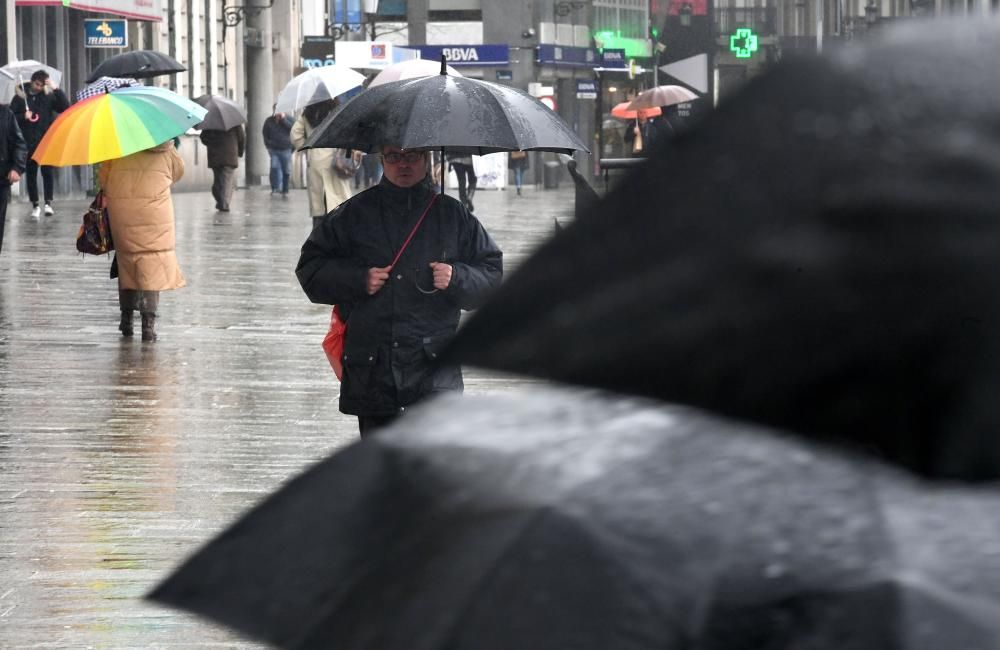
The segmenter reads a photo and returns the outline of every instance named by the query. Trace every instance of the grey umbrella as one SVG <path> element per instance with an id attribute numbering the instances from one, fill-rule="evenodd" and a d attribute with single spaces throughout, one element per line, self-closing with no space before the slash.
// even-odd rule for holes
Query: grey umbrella
<path id="1" fill-rule="evenodd" d="M 153 50 L 134 50 L 113 56 L 100 63 L 92 72 L 86 81 L 93 82 L 103 76 L 116 77 L 125 77 L 141 79 L 187 71 L 185 67 L 172 57 L 167 54 Z"/>
<path id="2" fill-rule="evenodd" d="M 1000 162 L 1000 71 L 991 54 L 1000 48 L 1000 23 L 942 21 L 893 29 L 884 39 L 838 51 L 827 58 L 785 61 L 752 82 L 693 128 L 657 151 L 598 206 L 538 250 L 459 331 L 451 360 L 574 383 L 647 395 L 822 438 L 844 440 L 930 477 L 1000 479 L 1000 414 L 994 399 L 1000 388 Z"/>
<path id="3" fill-rule="evenodd" d="M 528 394 L 449 398 L 431 404 L 376 435 L 339 452 L 290 482 L 193 556 L 152 594 L 155 600 L 190 610 L 282 648 L 349 648 L 353 650 L 692 650 L 808 649 L 813 650 L 998 650 L 1000 639 L 1000 493 L 995 489 L 931 488 L 882 466 L 756 428 L 637 398 L 539 388 Z"/>
<path id="4" fill-rule="evenodd" d="M 485 154 L 503 151 L 540 150 L 570 153 L 589 150 L 571 128 L 551 109 L 521 90 L 489 82 L 449 75 L 442 70 L 442 74 L 390 82 L 366 90 L 348 102 L 343 108 L 326 119 L 307 140 L 306 147 L 359 149 L 367 152 L 378 151 L 382 145 L 394 145 L 406 149 L 443 149 L 456 154 Z"/>
<path id="5" fill-rule="evenodd" d="M 225 131 L 247 122 L 246 110 L 235 102 L 227 98 L 216 95 L 204 95 L 193 100 L 208 110 L 206 117 L 196 128 L 204 130 L 220 130 Z"/>

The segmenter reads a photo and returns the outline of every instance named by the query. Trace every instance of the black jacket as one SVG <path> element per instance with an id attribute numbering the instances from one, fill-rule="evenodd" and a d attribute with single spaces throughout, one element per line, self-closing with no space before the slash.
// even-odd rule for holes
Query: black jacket
<path id="1" fill-rule="evenodd" d="M 340 409 L 344 413 L 369 416 L 393 414 L 433 392 L 464 389 L 461 371 L 457 366 L 437 367 L 434 359 L 455 334 L 461 310 L 477 308 L 502 279 L 502 253 L 479 222 L 455 198 L 439 195 L 384 287 L 373 296 L 366 294 L 368 268 L 388 266 L 435 192 L 427 181 L 407 189 L 394 186 L 384 177 L 381 183 L 345 201 L 315 229 L 304 244 L 295 274 L 312 302 L 339 305 L 347 324 Z M 451 284 L 445 291 L 433 292 L 431 261 L 445 261 L 453 266 Z"/>
<path id="2" fill-rule="evenodd" d="M 6 105 L 0 105 L 0 184 L 8 185 L 7 176 L 11 169 L 23 175 L 25 171 L 27 156 L 27 147 L 21 131 L 13 114 Z"/>
<path id="3" fill-rule="evenodd" d="M 289 150 L 293 149 L 290 138 L 290 133 L 293 123 L 291 119 L 287 117 L 279 120 L 273 115 L 265 119 L 262 129 L 262 133 L 265 146 L 268 150 L 273 150 L 278 151 Z"/>
<path id="4" fill-rule="evenodd" d="M 50 92 L 33 93 L 27 90 L 31 85 L 25 84 L 25 97 L 16 94 L 10 104 L 10 109 L 16 117 L 29 151 L 33 152 L 48 129 L 60 113 L 69 107 L 68 99 L 61 89 L 55 89 Z M 35 121 L 29 121 L 26 117 L 26 109 L 30 109 L 39 118 Z"/>

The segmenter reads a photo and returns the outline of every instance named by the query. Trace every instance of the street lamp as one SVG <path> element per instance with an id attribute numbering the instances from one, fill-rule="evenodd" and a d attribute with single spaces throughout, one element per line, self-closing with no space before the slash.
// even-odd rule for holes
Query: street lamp
<path id="1" fill-rule="evenodd" d="M 691 2 L 686 2 L 679 8 L 679 19 L 681 27 L 690 27 L 692 23 L 693 8 Z"/>

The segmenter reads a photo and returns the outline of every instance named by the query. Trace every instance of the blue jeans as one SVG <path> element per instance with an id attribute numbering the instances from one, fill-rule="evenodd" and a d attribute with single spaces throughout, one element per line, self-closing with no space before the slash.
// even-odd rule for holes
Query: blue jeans
<path id="1" fill-rule="evenodd" d="M 288 193 L 291 171 L 291 162 L 292 150 L 268 150 L 270 155 L 270 183 L 271 191 L 284 193 Z"/>
<path id="2" fill-rule="evenodd" d="M 514 180 L 516 188 L 521 188 L 523 181 L 524 168 L 520 166 L 516 166 L 512 168 L 514 173 Z"/>

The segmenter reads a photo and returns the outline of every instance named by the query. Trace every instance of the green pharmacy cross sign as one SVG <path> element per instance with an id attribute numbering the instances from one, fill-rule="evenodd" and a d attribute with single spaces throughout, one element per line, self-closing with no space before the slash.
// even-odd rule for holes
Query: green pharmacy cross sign
<path id="1" fill-rule="evenodd" d="M 736 58 L 749 58 L 759 49 L 757 36 L 750 28 L 738 28 L 735 33 L 730 36 L 730 50 L 735 54 Z"/>

